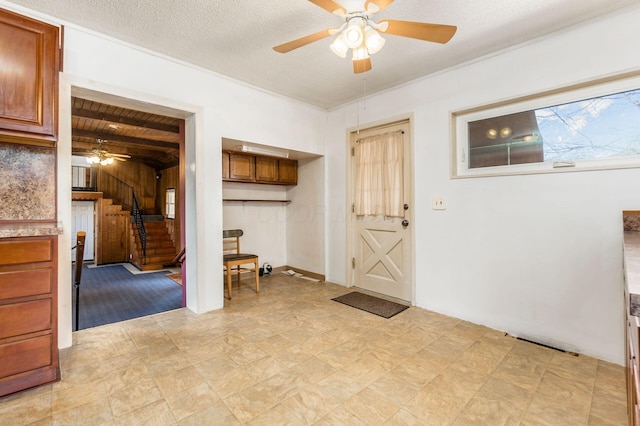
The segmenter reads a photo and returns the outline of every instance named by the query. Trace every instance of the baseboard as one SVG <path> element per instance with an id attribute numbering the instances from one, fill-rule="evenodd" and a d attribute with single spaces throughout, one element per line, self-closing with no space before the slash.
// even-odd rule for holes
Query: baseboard
<path id="1" fill-rule="evenodd" d="M 325 275 L 320 274 L 305 270 L 291 266 L 287 265 L 283 267 L 283 270 L 288 270 L 290 269 L 302 274 L 305 276 L 312 278 L 317 279 L 324 282 L 325 280 Z"/>
<path id="2" fill-rule="evenodd" d="M 281 273 L 282 272 L 290 269 L 302 274 L 307 277 L 317 279 L 324 282 L 325 280 L 325 275 L 319 274 L 294 267 L 286 265 L 273 268 L 271 274 Z M 241 270 L 241 275 L 245 278 L 249 276 L 253 277 L 253 271 Z M 234 270 L 234 276 L 236 273 Z"/>

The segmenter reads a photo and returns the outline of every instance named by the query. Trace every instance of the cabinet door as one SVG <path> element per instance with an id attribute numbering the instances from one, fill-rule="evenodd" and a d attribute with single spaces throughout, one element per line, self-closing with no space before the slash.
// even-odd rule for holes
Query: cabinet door
<path id="1" fill-rule="evenodd" d="M 229 179 L 229 169 L 230 165 L 229 154 L 228 152 L 223 152 L 222 155 L 222 179 L 224 180 Z"/>
<path id="2" fill-rule="evenodd" d="M 279 175 L 278 169 L 278 160 L 274 158 L 268 157 L 256 157 L 256 181 L 260 182 L 273 183 L 277 183 Z"/>
<path id="3" fill-rule="evenodd" d="M 255 181 L 255 158 L 254 156 L 239 154 L 230 154 L 229 179 L 240 181 Z"/>
<path id="4" fill-rule="evenodd" d="M 58 28 L 53 26 L 0 9 L 0 65 L 0 88 L 2 88 L 2 102 L 0 102 L 0 134 L 10 141 L 22 141 L 26 138 L 37 143 L 53 143 L 57 137 L 57 105 L 59 52 L 58 47 Z"/>
<path id="5" fill-rule="evenodd" d="M 279 182 L 285 184 L 293 185 L 297 185 L 297 160 L 279 160 Z"/>

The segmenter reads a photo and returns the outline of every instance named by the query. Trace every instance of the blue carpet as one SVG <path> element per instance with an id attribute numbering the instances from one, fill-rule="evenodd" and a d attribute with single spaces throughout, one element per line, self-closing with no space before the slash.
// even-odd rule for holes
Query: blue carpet
<path id="1" fill-rule="evenodd" d="M 121 265 L 117 265 L 91 268 L 84 265 L 80 285 L 79 329 L 84 329 L 140 317 L 170 310 L 179 309 L 182 305 L 182 287 L 166 276 L 166 272 L 147 273 L 134 275 Z M 73 289 L 73 319 L 75 328 L 75 289 Z"/>

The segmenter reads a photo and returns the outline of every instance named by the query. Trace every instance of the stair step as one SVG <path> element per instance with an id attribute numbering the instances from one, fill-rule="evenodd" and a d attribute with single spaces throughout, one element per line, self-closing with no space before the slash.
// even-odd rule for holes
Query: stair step
<path id="1" fill-rule="evenodd" d="M 169 239 L 165 239 L 157 240 L 159 239 L 150 238 L 147 234 L 147 248 L 160 248 L 175 247 L 173 243 L 174 242 Z M 135 241 L 136 246 L 139 246 L 143 244 L 140 242 L 140 238 L 136 235 L 135 239 L 134 243 Z"/>

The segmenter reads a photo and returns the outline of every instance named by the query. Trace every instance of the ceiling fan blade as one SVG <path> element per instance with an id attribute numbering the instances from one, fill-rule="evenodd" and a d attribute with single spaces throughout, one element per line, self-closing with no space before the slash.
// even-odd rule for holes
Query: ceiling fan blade
<path id="1" fill-rule="evenodd" d="M 127 161 L 127 159 L 126 158 L 114 157 L 110 157 L 113 158 L 115 160 L 123 162 Z M 128 158 L 130 158 L 129 156 Z"/>
<path id="2" fill-rule="evenodd" d="M 383 20 L 378 23 L 380 29 L 383 33 L 394 35 L 412 38 L 444 44 L 448 42 L 453 36 L 457 30 L 457 26 L 434 24 L 395 20 Z"/>
<path id="3" fill-rule="evenodd" d="M 366 57 L 368 58 L 357 60 L 353 60 L 354 73 L 358 74 L 359 73 L 363 73 L 372 69 L 371 61 L 369 57 Z"/>
<path id="4" fill-rule="evenodd" d="M 376 13 L 382 11 L 388 7 L 395 0 L 367 0 L 365 3 L 365 10 L 370 13 Z"/>
<path id="5" fill-rule="evenodd" d="M 330 36 L 335 33 L 336 28 L 329 28 L 306 36 L 295 40 L 290 41 L 286 43 L 273 47 L 273 50 L 280 53 L 286 53 L 311 43 Z"/>
<path id="6" fill-rule="evenodd" d="M 312 3 L 333 14 L 340 16 L 345 16 L 347 12 L 345 8 L 340 5 L 332 0 L 308 0 Z"/>
<path id="7" fill-rule="evenodd" d="M 128 158 L 131 158 L 131 156 L 126 154 L 119 154 L 107 153 L 104 155 L 114 157 Z"/>

